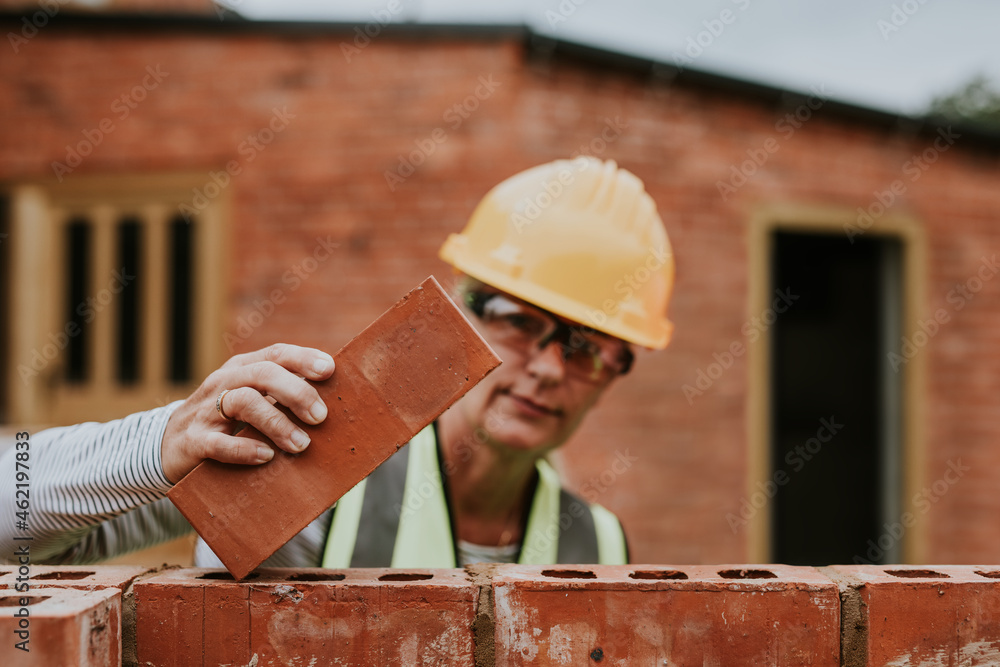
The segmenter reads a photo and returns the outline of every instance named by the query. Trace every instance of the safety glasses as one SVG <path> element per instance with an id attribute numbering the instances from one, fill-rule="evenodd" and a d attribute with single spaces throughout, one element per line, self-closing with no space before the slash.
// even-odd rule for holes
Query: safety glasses
<path id="1" fill-rule="evenodd" d="M 564 322 L 548 312 L 501 293 L 474 291 L 464 294 L 464 303 L 483 323 L 490 338 L 508 347 L 527 352 L 542 350 L 552 342 L 558 342 L 567 374 L 580 379 L 599 381 L 614 375 L 625 374 L 630 370 L 634 357 L 626 344 L 622 341 L 584 326 Z"/>

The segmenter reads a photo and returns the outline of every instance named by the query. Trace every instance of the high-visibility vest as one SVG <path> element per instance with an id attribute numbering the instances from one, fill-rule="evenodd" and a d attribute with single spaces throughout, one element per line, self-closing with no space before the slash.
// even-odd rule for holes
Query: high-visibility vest
<path id="1" fill-rule="evenodd" d="M 457 551 L 438 459 L 438 451 L 434 428 L 432 423 L 416 435 L 412 440 L 338 501 L 326 543 L 322 565 L 328 568 L 365 567 L 431 568 L 457 568 Z M 628 560 L 625 538 L 619 521 L 611 512 L 596 504 L 590 505 L 563 490 L 556 472 L 546 460 L 540 459 L 536 465 L 538 477 L 518 562 L 524 564 L 625 564 Z"/>

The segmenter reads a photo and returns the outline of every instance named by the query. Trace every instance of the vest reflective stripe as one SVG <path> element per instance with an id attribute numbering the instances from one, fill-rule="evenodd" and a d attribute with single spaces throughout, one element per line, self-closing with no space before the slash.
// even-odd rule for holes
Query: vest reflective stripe
<path id="1" fill-rule="evenodd" d="M 334 517 L 329 530 L 322 563 L 324 567 L 334 567 L 341 568 L 349 566 L 354 549 L 361 515 L 365 489 L 368 479 L 365 478 L 343 496 L 339 500 L 335 506 Z"/>
<path id="2" fill-rule="evenodd" d="M 392 555 L 392 567 L 409 568 L 417 567 L 432 568 L 453 568 L 457 566 L 449 512 L 443 488 L 437 454 L 437 446 L 433 423 L 419 432 L 408 445 L 410 461 L 406 468 L 404 497 L 400 513 L 400 520 Z"/>
<path id="3" fill-rule="evenodd" d="M 525 537 L 518 562 L 524 564 L 551 564 L 557 562 L 559 535 L 560 496 L 561 487 L 556 473 L 548 463 L 540 459 L 536 464 L 538 480 L 525 532 Z M 595 550 L 594 557 L 595 561 L 597 555 Z"/>
<path id="4" fill-rule="evenodd" d="M 604 564 L 624 564 L 628 563 L 627 547 L 621 526 L 616 516 L 611 512 L 599 505 L 592 505 L 591 512 L 595 527 L 595 533 L 601 537 L 597 544 L 599 557 L 598 562 Z"/>
<path id="5" fill-rule="evenodd" d="M 431 424 L 338 502 L 328 536 L 322 566 L 332 568 L 355 567 L 456 567 L 455 546 L 447 504 L 441 479 L 434 429 Z M 546 460 L 537 462 L 538 480 L 528 520 L 519 562 L 525 564 L 579 563 L 625 564 L 627 560 L 624 537 L 617 518 L 602 507 L 588 504 L 562 489 L 556 472 Z"/>

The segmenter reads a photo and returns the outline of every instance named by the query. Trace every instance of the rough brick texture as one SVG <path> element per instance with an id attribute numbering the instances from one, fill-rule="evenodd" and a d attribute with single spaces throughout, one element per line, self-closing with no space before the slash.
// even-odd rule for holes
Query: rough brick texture
<path id="1" fill-rule="evenodd" d="M 32 589 L 39 588 L 70 588 L 88 590 L 107 588 L 115 588 L 121 591 L 125 590 L 134 579 L 150 569 L 138 566 L 65 566 L 31 565 L 28 582 Z M 0 568 L 0 588 L 13 588 L 17 582 L 17 568 Z"/>
<path id="2" fill-rule="evenodd" d="M 331 414 L 318 427 L 305 424 L 287 409 L 285 413 L 310 436 L 311 444 L 303 453 L 292 454 L 276 449 L 274 459 L 261 466 L 240 466 L 207 460 L 170 490 L 169 497 L 237 579 L 251 571 L 369 474 L 500 363 L 499 359 L 434 278 L 426 279 L 333 356 L 338 368 L 331 379 L 315 385 Z M 247 436 L 268 442 L 261 434 L 249 428 Z"/>
<path id="3" fill-rule="evenodd" d="M 993 566 L 877 566 L 830 566 L 829 573 L 838 577 L 845 600 L 845 616 L 844 639 L 844 664 L 848 667 L 871 667 L 887 665 L 919 665 L 923 667 L 946 667 L 962 665 L 1000 665 L 1000 568 Z M 860 604 L 852 605 L 859 612 L 850 617 L 846 608 L 852 597 Z"/>
<path id="4" fill-rule="evenodd" d="M 38 667 L 72 666 L 77 667 L 107 667 L 121 664 L 121 608 L 120 591 L 111 587 L 89 591 L 73 589 L 46 588 L 22 593 L 10 590 L 0 590 L 0 636 L 4 637 L 0 645 L 0 664 L 13 666 Z M 13 616 L 21 610 L 22 599 L 28 602 L 27 610 L 29 622 L 26 630 L 18 624 L 21 619 Z M 16 643 L 25 639 L 16 632 L 28 632 L 27 652 L 17 649 Z"/>
<path id="5" fill-rule="evenodd" d="M 1000 569 L 996 566 L 833 566 L 817 569 L 773 564 L 754 565 L 676 566 L 659 565 L 542 567 L 513 565 L 474 566 L 463 570 L 319 569 L 259 569 L 242 582 L 220 569 L 169 569 L 135 578 L 125 614 L 114 582 L 130 577 L 120 568 L 93 566 L 92 581 L 110 583 L 110 589 L 84 590 L 38 587 L 24 594 L 0 585 L 0 632 L 13 638 L 21 597 L 29 597 L 31 653 L 15 652 L 14 641 L 0 645 L 0 665 L 114 665 L 120 650 L 125 664 L 156 665 L 475 665 L 481 667 L 500 665 L 809 665 L 946 667 L 1000 664 Z"/>
<path id="6" fill-rule="evenodd" d="M 832 666 L 839 665 L 840 609 L 837 587 L 813 568 L 778 566 L 638 566 L 556 567 L 513 566 L 501 569 L 494 578 L 497 666 L 536 665 L 634 664 Z"/>
<path id="7" fill-rule="evenodd" d="M 135 584 L 138 630 L 138 657 L 141 665 L 190 667 L 195 665 L 248 664 L 264 666 L 321 664 L 368 665 L 474 665 L 472 626 L 479 589 L 459 570 L 404 571 L 381 569 L 349 570 L 275 570 L 264 568 L 238 583 L 222 570 L 188 569 L 169 571 Z"/>
<path id="8" fill-rule="evenodd" d="M 449 275 L 435 253 L 448 233 L 459 230 L 487 189 L 522 169 L 581 150 L 616 160 L 643 179 L 664 216 L 674 247 L 679 274 L 671 313 L 677 332 L 667 352 L 640 355 L 634 372 L 613 388 L 565 451 L 564 468 L 573 487 L 621 515 L 637 562 L 709 563 L 747 560 L 747 532 L 730 530 L 725 518 L 747 494 L 747 355 L 738 358 L 710 390 L 689 404 L 681 389 L 738 340 L 749 313 L 747 228 L 758 206 L 787 203 L 818 205 L 854 213 L 900 177 L 909 186 L 890 211 L 912 215 L 927 236 L 926 297 L 912 317 L 925 320 L 946 303 L 948 291 L 974 277 L 982 258 L 1000 246 L 998 162 L 962 138 L 913 182 L 900 168 L 931 145 L 905 125 L 886 127 L 820 110 L 789 137 L 775 126 L 802 101 L 789 97 L 784 106 L 745 96 L 601 67 L 529 57 L 519 34 L 411 39 L 387 28 L 357 53 L 343 51 L 355 38 L 354 25 L 297 31 L 114 27 L 61 27 L 54 21 L 0 63 L 0 180 L 54 179 L 51 165 L 107 117 L 116 126 L 71 175 L 197 171 L 206 176 L 235 159 L 241 170 L 225 190 L 232 196 L 228 242 L 232 257 L 225 314 L 235 353 L 283 340 L 335 350 L 426 274 Z M 990 280 L 920 352 L 928 371 L 918 426 L 926 435 L 926 462 L 916 473 L 925 485 L 941 478 L 949 461 L 958 458 L 972 469 L 920 518 L 928 528 L 917 551 L 925 561 L 979 563 L 1000 554 L 1000 531 L 990 530 L 1000 507 L 1000 450 L 996 447 L 1000 401 L 1000 281 Z M 716 185 L 771 138 L 781 147 L 725 202 Z M 110 106 L 142 81 L 146 67 L 159 64 L 169 75 L 122 119 Z M 294 114 L 286 128 L 248 162 L 239 144 L 267 126 L 275 108 Z M 320 238 L 340 244 L 331 259 L 305 271 Z M 403 169 L 413 154 L 414 172 L 391 190 L 384 173 Z M 627 451 L 639 461 L 618 474 L 615 449 Z M 251 317 L 265 320 L 247 332 L 239 326 Z M 277 289 L 282 303 L 268 302 Z M 446 140 L 433 142 L 438 127 Z"/>

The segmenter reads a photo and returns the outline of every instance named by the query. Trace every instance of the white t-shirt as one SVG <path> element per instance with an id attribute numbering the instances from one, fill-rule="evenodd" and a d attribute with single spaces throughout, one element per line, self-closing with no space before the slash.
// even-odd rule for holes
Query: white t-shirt
<path id="1" fill-rule="evenodd" d="M 514 563 L 520 548 L 520 543 L 515 543 L 502 546 L 491 546 L 475 544 L 459 539 L 457 543 L 459 560 L 459 566 L 463 567 L 469 564 L 485 562 L 490 563 Z"/>

